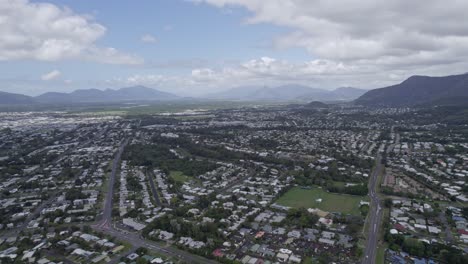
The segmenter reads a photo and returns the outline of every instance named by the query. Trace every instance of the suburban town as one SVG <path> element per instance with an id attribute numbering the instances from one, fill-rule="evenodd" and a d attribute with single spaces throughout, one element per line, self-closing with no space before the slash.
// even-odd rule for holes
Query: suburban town
<path id="1" fill-rule="evenodd" d="M 81 1 L 71 0 L 0 0 L 0 264 L 468 264 L 468 0 L 158 0 Z"/>
<path id="2" fill-rule="evenodd" d="M 0 263 L 249 263 L 388 263 L 465 263 L 468 250 L 468 186 L 465 179 L 468 175 L 468 139 L 465 125 L 442 122 L 410 108 L 367 108 L 345 105 L 322 108 L 309 105 L 294 106 L 248 107 L 215 110 L 195 109 L 190 111 L 136 115 L 54 112 L 0 112 L 0 206 L 2 215 L 0 225 Z"/>

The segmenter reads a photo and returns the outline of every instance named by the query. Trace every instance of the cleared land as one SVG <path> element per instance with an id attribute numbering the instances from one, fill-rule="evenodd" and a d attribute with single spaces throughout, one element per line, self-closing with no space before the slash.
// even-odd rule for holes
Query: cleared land
<path id="1" fill-rule="evenodd" d="M 316 208 L 330 212 L 340 212 L 346 214 L 360 215 L 359 204 L 361 200 L 367 200 L 367 197 L 363 197 L 341 194 L 329 193 L 320 188 L 305 189 L 298 187 L 294 187 L 282 196 L 276 201 L 277 204 L 297 208 Z M 322 201 L 318 203 L 317 199 L 322 199 Z"/>

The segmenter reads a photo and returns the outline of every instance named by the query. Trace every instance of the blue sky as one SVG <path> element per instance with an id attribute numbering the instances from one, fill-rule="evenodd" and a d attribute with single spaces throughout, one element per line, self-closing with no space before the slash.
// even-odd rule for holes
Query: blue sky
<path id="1" fill-rule="evenodd" d="M 459 1 L 436 16 L 432 11 L 440 9 L 436 1 L 428 1 L 426 5 L 427 13 L 422 12 L 413 20 L 408 19 L 405 1 L 397 1 L 390 5 L 385 1 L 349 0 L 347 7 L 340 0 L 320 1 L 282 0 L 263 1 L 259 0 L 122 0 L 118 1 L 74 0 L 1 0 L 6 7 L 0 10 L 0 14 L 8 18 L 0 26 L 0 49 L 0 90 L 35 95 L 47 91 L 69 91 L 88 88 L 116 88 L 140 84 L 183 95 L 197 95 L 244 85 L 276 85 L 288 83 L 297 83 L 328 89 L 344 86 L 375 88 L 400 81 L 412 74 L 432 74 L 457 73 L 457 69 L 465 67 L 467 49 L 462 46 L 468 42 L 466 26 L 456 26 L 450 18 L 457 22 L 463 15 Z M 447 27 L 435 28 L 429 23 L 416 23 L 417 19 L 447 22 Z M 361 18 L 364 12 L 370 12 L 365 21 Z"/>
<path id="2" fill-rule="evenodd" d="M 272 47 L 270 41 L 274 37 L 285 32 L 286 29 L 266 24 L 248 25 L 242 22 L 249 13 L 245 9 L 239 8 L 220 9 L 212 6 L 176 0 L 139 0 L 137 5 L 135 1 L 112 1 L 111 5 L 106 1 L 82 0 L 78 1 L 64 0 L 47 1 L 59 7 L 66 7 L 72 9 L 74 13 L 92 16 L 94 21 L 108 28 L 105 35 L 96 41 L 96 45 L 110 47 L 144 58 L 144 65 L 112 65 L 76 60 L 70 60 L 47 62 L 24 60 L 0 62 L 0 69 L 3 73 L 4 79 L 19 80 L 30 80 L 31 86 L 45 73 L 58 69 L 61 73 L 61 77 L 74 83 L 62 89 L 61 83 L 45 83 L 39 87 L 25 87 L 25 92 L 34 94 L 49 90 L 48 86 L 57 89 L 71 90 L 91 86 L 118 88 L 111 84 L 107 85 L 101 81 L 138 74 L 160 74 L 179 75 L 190 74 L 192 68 L 205 67 L 217 68 L 263 56 L 270 56 L 292 60 L 301 60 L 308 56 L 303 49 L 279 50 Z M 150 35 L 157 39 L 155 43 L 146 43 L 140 40 L 145 35 Z M 44 1 L 31 1 L 41 3 Z"/>

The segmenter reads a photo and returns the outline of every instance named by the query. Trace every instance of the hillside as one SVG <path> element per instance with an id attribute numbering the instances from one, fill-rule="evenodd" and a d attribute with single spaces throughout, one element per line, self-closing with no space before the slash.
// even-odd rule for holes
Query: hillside
<path id="1" fill-rule="evenodd" d="M 379 89 L 371 90 L 355 100 L 356 104 L 371 106 L 412 106 L 424 104 L 430 104 L 444 99 L 462 97 L 468 96 L 468 74 L 463 74 L 459 75 L 455 75 L 442 77 L 416 76 L 413 76 L 399 84 Z"/>
<path id="2" fill-rule="evenodd" d="M 3 92 L 0 91 L 0 104 L 6 105 L 21 104 L 29 104 L 34 103 L 34 102 L 33 98 L 25 95 L 11 93 Z"/>

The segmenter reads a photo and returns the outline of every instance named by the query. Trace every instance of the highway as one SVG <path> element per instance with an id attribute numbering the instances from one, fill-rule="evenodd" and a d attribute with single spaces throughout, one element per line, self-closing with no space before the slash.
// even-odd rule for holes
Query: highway
<path id="1" fill-rule="evenodd" d="M 384 165 L 382 164 L 380 154 L 376 160 L 376 165 L 374 169 L 371 174 L 369 181 L 369 196 L 371 200 L 371 203 L 369 215 L 369 226 L 367 242 L 364 252 L 364 256 L 362 264 L 370 264 L 375 263 L 377 248 L 379 233 L 380 224 L 382 219 L 382 211 L 381 202 L 376 192 L 378 181 L 378 177 L 381 173 L 383 169 Z"/>

